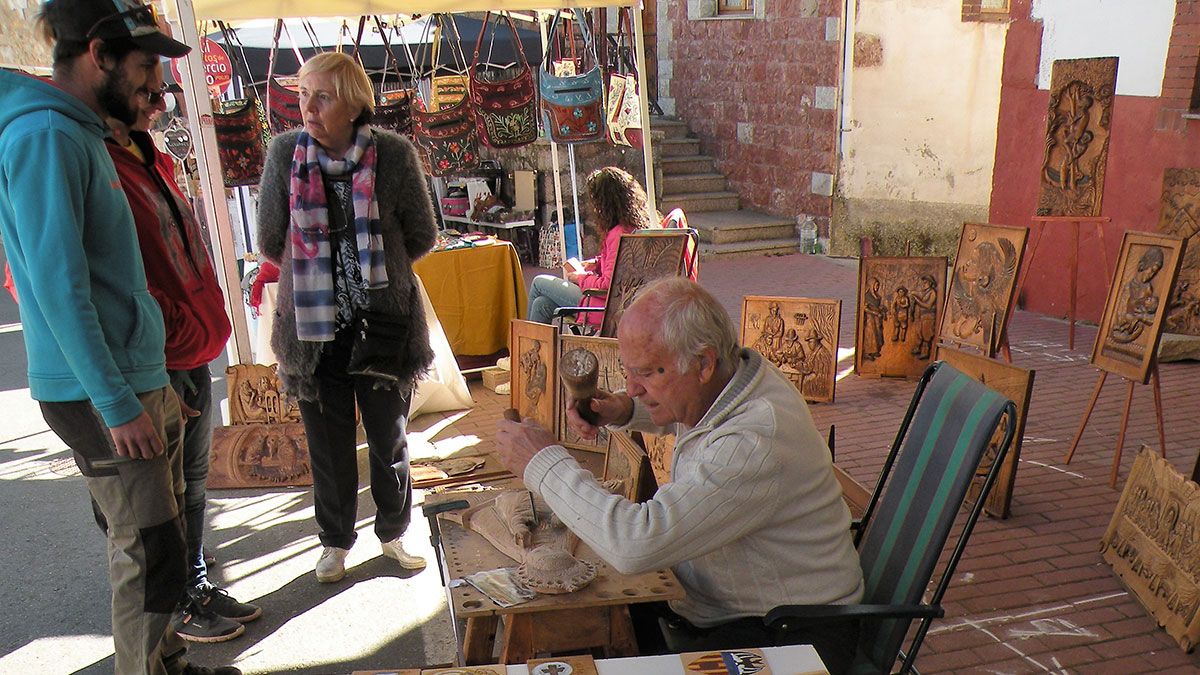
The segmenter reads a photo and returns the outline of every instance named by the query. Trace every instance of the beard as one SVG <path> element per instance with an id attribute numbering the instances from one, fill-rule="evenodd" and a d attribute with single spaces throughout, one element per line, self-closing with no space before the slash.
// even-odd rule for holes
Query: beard
<path id="1" fill-rule="evenodd" d="M 137 122 L 138 112 L 130 103 L 130 99 L 133 94 L 128 81 L 119 65 L 110 71 L 106 71 L 104 79 L 97 93 L 99 103 L 106 114 L 129 126 Z"/>

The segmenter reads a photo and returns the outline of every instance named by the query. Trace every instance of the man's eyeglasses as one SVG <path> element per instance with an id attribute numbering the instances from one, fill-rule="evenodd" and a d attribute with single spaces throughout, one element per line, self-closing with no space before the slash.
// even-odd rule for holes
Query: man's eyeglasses
<path id="1" fill-rule="evenodd" d="M 169 85 L 164 84 L 162 87 L 156 90 L 143 90 L 138 92 L 146 98 L 149 104 L 154 105 L 159 105 L 165 100 L 165 96 L 169 91 Z"/>
<path id="2" fill-rule="evenodd" d="M 99 20 L 90 28 L 84 37 L 89 41 L 98 35 L 105 25 L 117 21 L 123 21 L 130 35 L 138 35 L 138 28 L 151 28 L 157 32 L 158 26 L 157 13 L 153 6 L 146 5 L 107 16 Z"/>

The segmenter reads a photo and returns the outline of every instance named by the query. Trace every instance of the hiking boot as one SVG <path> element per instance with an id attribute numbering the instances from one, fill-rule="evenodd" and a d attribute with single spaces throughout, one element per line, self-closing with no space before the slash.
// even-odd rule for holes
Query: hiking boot
<path id="1" fill-rule="evenodd" d="M 201 607 L 195 602 L 189 600 L 177 609 L 171 620 L 171 626 L 184 640 L 207 643 L 224 642 L 238 637 L 245 631 L 245 627 L 239 622 L 216 614 Z"/>
<path id="2" fill-rule="evenodd" d="M 196 665 L 189 662 L 180 673 L 180 675 L 242 675 L 242 670 L 232 666 L 208 667 Z"/>
<path id="3" fill-rule="evenodd" d="M 240 623 L 246 623 L 261 617 L 262 611 L 260 607 L 253 604 L 240 602 L 230 596 L 228 592 L 208 582 L 204 582 L 189 589 L 188 593 L 192 600 L 201 607 L 219 616 L 234 620 Z"/>
<path id="4" fill-rule="evenodd" d="M 322 583 L 330 583 L 338 581 L 345 577 L 346 572 L 344 562 L 348 553 L 348 549 L 326 546 L 323 551 L 316 565 L 315 570 L 317 580 Z"/>
<path id="5" fill-rule="evenodd" d="M 402 544 L 401 538 L 397 538 L 391 541 L 381 543 L 383 556 L 391 558 L 397 561 L 402 568 L 409 570 L 420 570 L 426 567 L 426 560 L 422 557 L 410 554 L 405 551 Z"/>

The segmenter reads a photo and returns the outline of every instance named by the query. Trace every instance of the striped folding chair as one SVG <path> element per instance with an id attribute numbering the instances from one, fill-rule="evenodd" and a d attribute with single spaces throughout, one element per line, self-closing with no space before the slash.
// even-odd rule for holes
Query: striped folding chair
<path id="1" fill-rule="evenodd" d="M 815 622 L 851 620 L 859 622 L 858 648 L 850 673 L 889 673 L 898 657 L 904 659 L 900 673 L 915 672 L 914 659 L 933 619 L 945 615 L 940 604 L 1012 441 L 1015 428 L 1015 405 L 990 388 L 941 361 L 930 365 L 921 379 L 885 463 L 856 538 L 866 587 L 861 605 L 783 606 L 771 610 L 765 621 L 783 637 L 789 629 Z M 926 601 L 925 595 L 977 470 L 1002 427 L 1003 433 L 984 486 L 968 513 L 948 559 Z M 919 625 L 907 649 L 902 649 L 906 633 L 914 619 Z"/>

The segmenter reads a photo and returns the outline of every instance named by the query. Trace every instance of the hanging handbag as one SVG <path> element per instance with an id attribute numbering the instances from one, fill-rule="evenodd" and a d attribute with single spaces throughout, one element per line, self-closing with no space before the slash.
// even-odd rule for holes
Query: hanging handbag
<path id="1" fill-rule="evenodd" d="M 608 139 L 615 145 L 642 148 L 641 106 L 637 74 L 632 62 L 630 44 L 633 34 L 629 8 L 620 8 L 618 16 L 618 31 L 610 46 L 610 71 L 606 100 L 606 123 Z"/>
<path id="2" fill-rule="evenodd" d="M 301 114 L 298 89 L 283 82 L 275 76 L 275 68 L 277 60 L 278 45 L 281 33 L 286 27 L 283 20 L 279 19 L 276 23 L 271 50 L 268 61 L 267 88 L 267 106 L 269 126 L 272 133 L 277 134 L 303 126 L 303 118 Z M 304 61 L 298 49 L 292 44 L 298 63 L 302 66 Z"/>
<path id="3" fill-rule="evenodd" d="M 538 134 L 536 90 L 532 71 L 524 53 L 519 34 L 511 18 L 507 13 L 503 14 L 513 37 L 519 70 L 515 76 L 498 81 L 488 76 L 496 73 L 495 67 L 489 65 L 492 53 L 491 46 L 485 63 L 480 63 L 480 51 L 491 15 L 490 11 L 485 17 L 476 44 L 470 72 L 470 98 L 474 108 L 477 131 L 481 142 L 492 148 L 512 148 L 535 142 Z M 494 45 L 495 33 L 493 29 L 492 39 Z M 508 75 L 505 69 L 499 72 Z"/>
<path id="4" fill-rule="evenodd" d="M 548 46 L 539 75 L 543 127 L 550 138 L 557 143 L 578 143 L 596 141 L 604 138 L 604 92 L 602 72 L 597 61 L 594 43 L 585 21 L 578 10 L 573 10 L 584 42 L 584 61 L 590 55 L 590 67 L 580 75 L 561 77 L 550 71 L 555 43 L 555 32 L 562 20 L 561 12 L 557 12 L 550 28 L 548 39 Z"/>
<path id="5" fill-rule="evenodd" d="M 214 111 L 213 117 L 219 157 L 225 187 L 256 185 L 261 178 L 265 157 L 265 149 L 270 137 L 266 116 L 262 106 L 256 97 L 252 96 L 248 98 L 222 102 L 220 111 Z"/>
<path id="6" fill-rule="evenodd" d="M 470 171 L 479 163 L 478 142 L 473 112 L 469 99 L 465 97 L 456 104 L 433 111 L 423 110 L 419 100 L 415 99 L 411 108 L 414 138 L 427 157 L 429 170 L 432 175 L 442 177 Z M 437 22 L 438 30 L 435 34 L 440 38 L 443 15 L 435 14 L 429 20 Z M 432 62 L 433 73 L 438 68 L 436 60 Z M 450 21 L 453 27 L 453 17 Z"/>
<path id="7" fill-rule="evenodd" d="M 388 36 L 389 27 L 384 24 L 377 15 L 374 19 L 385 47 L 388 61 L 385 66 L 380 84 L 380 91 L 371 125 L 406 136 L 412 137 L 413 125 L 410 109 L 412 92 L 406 85 L 397 59 Z M 384 91 L 388 73 L 388 65 L 394 66 L 400 88 Z M 410 55 L 410 68 L 413 60 Z"/>
<path id="8" fill-rule="evenodd" d="M 451 69 L 449 74 L 439 75 L 440 66 L 440 50 L 445 21 L 439 15 L 434 22 L 434 30 L 431 53 L 430 95 L 426 110 L 434 112 L 456 105 L 467 100 L 469 85 L 466 60 L 461 48 L 461 41 L 453 15 L 449 17 L 452 42 L 449 48 L 457 70 Z"/>

